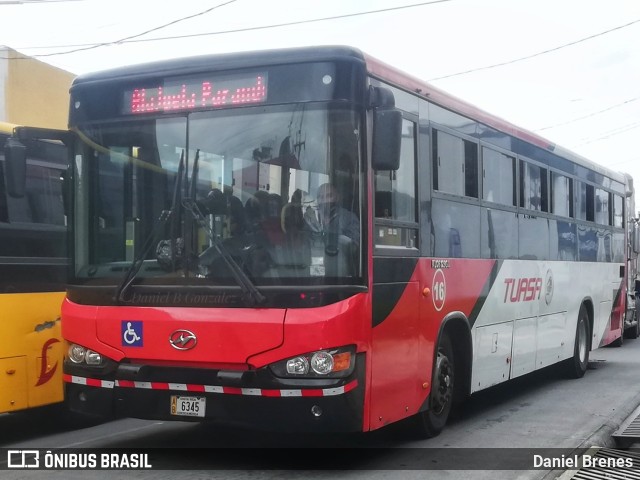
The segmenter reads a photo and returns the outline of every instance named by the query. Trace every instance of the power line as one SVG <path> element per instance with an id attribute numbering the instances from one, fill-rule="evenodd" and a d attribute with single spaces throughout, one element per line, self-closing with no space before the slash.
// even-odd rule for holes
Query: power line
<path id="1" fill-rule="evenodd" d="M 62 48 L 71 47 L 88 47 L 86 48 L 80 48 L 63 52 L 56 52 L 48 54 L 37 54 L 32 57 L 44 57 L 68 54 L 99 47 L 117 44 L 149 42 L 190 38 L 205 36 L 219 35 L 284 27 L 340 19 L 387 12 L 435 4 L 450 2 L 456 0 L 432 0 L 430 1 L 407 5 L 382 9 L 311 19 L 259 26 L 219 31 L 151 38 L 149 39 L 139 39 L 138 37 L 185 19 L 180 19 L 163 26 L 138 34 L 115 41 L 99 43 L 46 46 L 22 47 L 16 47 L 20 49 Z M 237 0 L 232 0 L 220 6 L 225 5 Z M 202 12 L 193 16 L 204 14 L 208 12 Z"/>
<path id="2" fill-rule="evenodd" d="M 628 104 L 637 101 L 640 97 L 634 97 L 636 98 L 629 99 L 625 101 L 595 112 L 560 123 L 533 130 L 536 132 L 555 128 L 561 126 L 567 125 L 578 121 L 586 119 Z"/>
<path id="3" fill-rule="evenodd" d="M 212 11 L 238 1 L 236 0 L 230 0 L 226 2 L 215 6 L 198 13 L 183 17 L 134 35 L 133 35 L 114 41 L 90 45 L 64 52 L 46 54 L 34 55 L 36 57 L 45 57 L 73 53 L 93 49 L 105 46 L 130 42 L 136 38 L 147 34 L 167 27 L 189 19 L 204 15 Z"/>
<path id="4" fill-rule="evenodd" d="M 533 58 L 584 42 L 598 37 L 633 25 L 640 22 L 640 18 L 628 23 L 587 37 L 543 51 L 511 60 L 491 65 L 471 69 L 452 74 L 442 76 L 429 79 L 428 81 L 435 81 L 480 71 L 508 65 Z"/>
<path id="5" fill-rule="evenodd" d="M 640 122 L 635 122 L 617 128 L 609 131 L 605 135 L 588 140 L 576 146 L 578 147 L 599 141 L 608 139 L 614 136 L 628 132 L 636 129 L 640 127 Z"/>

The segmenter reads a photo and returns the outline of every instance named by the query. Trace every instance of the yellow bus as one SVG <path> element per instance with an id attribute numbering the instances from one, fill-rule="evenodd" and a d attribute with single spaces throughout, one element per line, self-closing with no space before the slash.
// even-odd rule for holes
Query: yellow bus
<path id="1" fill-rule="evenodd" d="M 64 397 L 62 377 L 63 346 L 60 329 L 60 307 L 63 299 L 67 265 L 67 233 L 63 194 L 63 179 L 68 165 L 66 148 L 61 140 L 48 141 L 38 140 L 27 135 L 20 136 L 21 127 L 0 122 L 0 191 L 0 414 L 63 402 Z M 27 162 L 10 162 L 10 145 L 22 150 Z"/>

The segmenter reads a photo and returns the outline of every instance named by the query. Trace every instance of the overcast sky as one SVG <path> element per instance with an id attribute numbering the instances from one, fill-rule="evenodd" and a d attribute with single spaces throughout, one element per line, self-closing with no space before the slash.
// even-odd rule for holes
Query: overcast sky
<path id="1" fill-rule="evenodd" d="M 605 166 L 632 174 L 640 188 L 640 1 L 636 0 L 299 0 L 184 0 L 180 2 L 162 2 L 155 0 L 0 0 L 0 43 L 77 74 L 146 61 L 200 54 L 298 46 L 343 44 L 357 47 L 484 109 Z"/>

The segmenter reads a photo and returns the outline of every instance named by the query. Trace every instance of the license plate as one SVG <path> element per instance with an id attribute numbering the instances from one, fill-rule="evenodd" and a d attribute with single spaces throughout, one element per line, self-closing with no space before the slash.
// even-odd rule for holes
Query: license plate
<path id="1" fill-rule="evenodd" d="M 184 416 L 201 417 L 205 417 L 206 397 L 178 396 L 171 396 L 171 404 L 170 411 L 171 415 Z"/>

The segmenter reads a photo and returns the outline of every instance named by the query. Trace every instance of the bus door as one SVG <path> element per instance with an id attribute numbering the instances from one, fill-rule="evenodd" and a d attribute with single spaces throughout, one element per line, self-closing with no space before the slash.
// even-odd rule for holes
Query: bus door
<path id="1" fill-rule="evenodd" d="M 416 122 L 403 114 L 399 166 L 393 170 L 378 170 L 374 172 L 373 279 L 373 328 L 371 352 L 372 358 L 371 369 L 370 428 L 374 429 L 416 413 L 424 400 L 423 384 L 428 375 L 424 372 L 430 368 L 424 363 L 424 326 L 421 286 L 419 275 L 417 184 L 416 177 L 417 131 Z"/>

